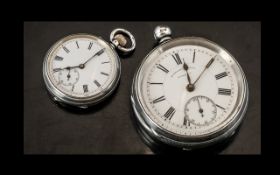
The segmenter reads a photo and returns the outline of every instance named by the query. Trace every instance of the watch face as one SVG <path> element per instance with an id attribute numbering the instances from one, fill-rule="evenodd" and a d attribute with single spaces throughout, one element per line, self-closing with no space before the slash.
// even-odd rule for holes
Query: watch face
<path id="1" fill-rule="evenodd" d="M 96 98 L 104 95 L 110 91 L 118 79 L 119 77 L 120 66 L 118 57 L 112 48 L 103 40 L 94 36 L 85 34 L 77 34 L 66 37 L 59 41 L 51 48 L 46 57 L 44 65 L 44 69 L 47 73 L 45 79 L 49 80 L 49 86 L 58 93 L 73 99 L 87 99 L 95 97 Z"/>
<path id="2" fill-rule="evenodd" d="M 237 114 L 244 103 L 244 93 L 245 83 L 243 80 L 243 73 L 240 67 L 234 58 L 226 51 L 217 45 L 207 40 L 199 38 L 184 38 L 174 39 L 157 47 L 145 58 L 138 71 L 136 77 L 136 93 L 140 102 L 141 108 L 146 115 L 145 120 L 148 120 L 156 126 L 167 132 L 177 136 L 190 137 L 199 137 L 208 136 L 225 128 L 240 118 Z"/>

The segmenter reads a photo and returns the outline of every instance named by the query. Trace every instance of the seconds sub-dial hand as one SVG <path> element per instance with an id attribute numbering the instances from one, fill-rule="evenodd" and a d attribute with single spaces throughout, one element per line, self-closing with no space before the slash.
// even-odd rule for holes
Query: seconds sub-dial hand
<path id="1" fill-rule="evenodd" d="M 198 103 L 199 109 L 199 113 L 201 113 L 202 117 L 204 116 L 203 113 L 203 109 L 201 107 L 198 97 L 196 98 Z"/>
<path id="2" fill-rule="evenodd" d="M 203 70 L 193 84 L 194 86 L 195 84 L 198 80 L 199 80 L 201 76 L 205 71 L 205 70 L 209 68 L 214 61 L 214 57 L 215 58 L 214 56 L 207 64 Z"/>
<path id="3" fill-rule="evenodd" d="M 70 73 L 70 68 L 68 68 L 67 81 L 69 81 L 70 76 L 71 78 Z"/>
<path id="4" fill-rule="evenodd" d="M 188 81 L 187 90 L 191 92 L 192 91 L 194 90 L 194 86 L 191 82 L 191 79 L 189 75 L 188 71 L 189 67 L 188 66 L 184 61 L 183 68 L 186 72 L 187 73 L 187 77 Z"/>

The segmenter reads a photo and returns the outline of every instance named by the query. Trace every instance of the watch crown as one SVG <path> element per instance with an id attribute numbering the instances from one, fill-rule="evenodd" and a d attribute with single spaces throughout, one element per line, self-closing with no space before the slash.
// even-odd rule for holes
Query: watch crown
<path id="1" fill-rule="evenodd" d="M 171 33 L 172 35 L 171 29 L 167 26 L 157 26 L 154 31 L 154 36 L 156 40 L 160 43 L 169 39 L 171 39 Z"/>

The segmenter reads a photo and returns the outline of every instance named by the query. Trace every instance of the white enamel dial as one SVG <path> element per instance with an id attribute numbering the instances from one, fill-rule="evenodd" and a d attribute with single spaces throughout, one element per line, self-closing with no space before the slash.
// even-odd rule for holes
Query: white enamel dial
<path id="1" fill-rule="evenodd" d="M 203 134 L 206 132 L 211 132 L 213 128 L 229 118 L 227 117 L 234 107 L 238 91 L 236 78 L 233 71 L 227 63 L 216 53 L 206 48 L 198 46 L 178 46 L 170 49 L 163 53 L 153 60 L 142 83 L 143 93 L 143 97 L 146 106 L 152 114 L 151 117 L 155 122 L 168 130 L 178 134 L 189 135 L 198 135 Z M 196 125 L 195 122 L 183 121 L 186 119 L 184 109 L 187 102 L 193 97 L 197 96 L 202 95 L 210 99 L 218 107 L 217 112 L 217 116 L 211 123 L 202 125 Z M 195 89 L 190 92 L 187 89 L 187 85 L 189 84 L 186 71 L 182 68 L 185 62 L 189 68 L 188 72 L 192 83 L 196 80 L 205 67 L 212 58 L 214 58 L 214 60 L 210 67 L 203 73 L 195 85 Z M 194 120 L 195 114 L 190 114 L 188 118 Z M 205 108 L 210 108 L 210 106 L 205 106 Z"/>
<path id="2" fill-rule="evenodd" d="M 47 77 L 44 77 L 47 85 L 54 95 L 58 95 L 63 94 L 62 97 L 67 97 L 74 104 L 92 103 L 101 99 L 109 93 L 115 87 L 120 75 L 120 68 L 119 59 L 115 52 L 111 47 L 111 46 L 101 39 L 92 35 L 82 34 L 77 34 L 66 37 L 59 41 L 51 48 L 46 57 L 46 60 L 44 64 L 44 69 L 47 73 Z"/>
<path id="3" fill-rule="evenodd" d="M 157 47 L 148 55 L 142 63 L 134 79 L 134 90 L 132 95 L 134 108 L 138 118 L 143 117 L 140 121 L 144 120 L 152 128 L 158 128 L 163 132 L 170 133 L 167 135 L 174 135 L 174 139 L 179 137 L 186 138 L 211 138 L 211 135 L 220 132 L 228 127 L 232 127 L 237 120 L 243 116 L 243 112 L 246 108 L 247 98 L 247 86 L 246 82 L 242 80 L 243 73 L 240 67 L 233 57 L 226 51 L 215 44 L 204 39 L 192 37 L 194 38 L 181 38 L 172 40 Z M 143 112 L 139 111 L 138 104 Z"/>

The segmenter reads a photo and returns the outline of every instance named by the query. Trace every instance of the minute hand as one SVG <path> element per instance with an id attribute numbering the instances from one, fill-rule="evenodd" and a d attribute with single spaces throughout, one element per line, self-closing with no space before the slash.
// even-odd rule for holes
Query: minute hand
<path id="1" fill-rule="evenodd" d="M 93 58 L 96 56 L 98 56 L 102 54 L 104 52 L 105 48 L 104 48 L 100 50 L 91 57 L 84 63 L 82 64 L 84 65 L 88 62 Z"/>
<path id="2" fill-rule="evenodd" d="M 214 56 L 207 64 L 196 80 L 194 81 L 193 85 L 195 85 L 195 83 L 199 80 L 201 76 L 205 71 L 207 69 L 208 69 L 213 62 L 214 60 Z"/>

